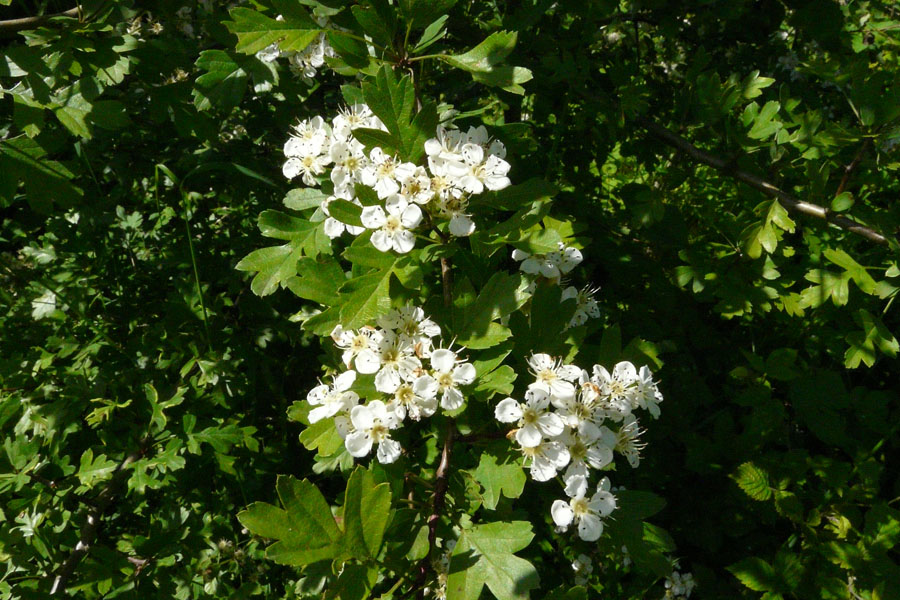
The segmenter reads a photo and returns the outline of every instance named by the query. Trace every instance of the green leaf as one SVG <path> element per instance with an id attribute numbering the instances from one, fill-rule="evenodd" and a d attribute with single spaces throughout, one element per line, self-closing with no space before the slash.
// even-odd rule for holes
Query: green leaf
<path id="1" fill-rule="evenodd" d="M 376 44 L 386 47 L 391 47 L 396 27 L 394 20 L 392 11 L 388 10 L 381 12 L 371 2 L 364 5 L 356 5 L 351 7 L 351 11 L 355 19 Z"/>
<path id="2" fill-rule="evenodd" d="M 352 556 L 360 560 L 377 557 L 381 547 L 383 536 L 391 517 L 391 491 L 388 483 L 376 484 L 374 477 L 368 470 L 358 466 L 351 475 L 347 485 L 343 510 L 344 532 L 344 549 Z"/>
<path id="3" fill-rule="evenodd" d="M 759 592 L 776 591 L 778 588 L 778 578 L 772 566 L 762 559 L 755 557 L 749 557 L 738 562 L 726 567 L 741 583 L 751 590 Z"/>
<path id="4" fill-rule="evenodd" d="M 239 262 L 235 268 L 242 271 L 258 272 L 251 283 L 251 289 L 257 296 L 264 296 L 273 292 L 281 285 L 286 286 L 289 279 L 297 275 L 297 263 L 302 256 L 314 257 L 329 250 L 329 241 L 320 228 L 320 224 L 297 218 L 278 211 L 268 210 L 259 215 L 259 228 L 266 237 L 289 241 L 284 245 L 259 249 L 252 252 Z"/>
<path id="5" fill-rule="evenodd" d="M 539 586 L 539 575 L 531 563 L 513 554 L 529 545 L 534 536 L 530 523 L 519 521 L 490 523 L 463 530 L 451 557 L 450 572 L 447 583 L 447 600 L 477 600 L 485 584 L 498 600 L 523 600 L 529 598 L 529 591 Z"/>
<path id="6" fill-rule="evenodd" d="M 208 110 L 214 106 L 224 110 L 229 110 L 239 104 L 243 98 L 247 86 L 248 74 L 240 64 L 237 55 L 221 50 L 204 50 L 195 63 L 196 67 L 207 72 L 198 77 L 195 83 L 193 91 L 195 107 L 199 110 Z"/>
<path id="7" fill-rule="evenodd" d="M 371 322 L 387 313 L 391 308 L 390 287 L 390 278 L 393 272 L 393 263 L 391 266 L 350 280 L 343 284 L 339 291 L 341 295 L 347 297 L 340 309 L 340 316 L 341 322 L 346 329 L 356 329 Z"/>
<path id="8" fill-rule="evenodd" d="M 510 186 L 498 191 L 487 191 L 472 198 L 471 204 L 489 207 L 504 210 L 518 210 L 530 206 L 533 202 L 551 198 L 557 194 L 559 190 L 556 185 L 539 178 L 531 178 L 522 183 Z"/>
<path id="9" fill-rule="evenodd" d="M 33 208 L 41 212 L 49 212 L 53 202 L 66 207 L 75 204 L 83 195 L 83 190 L 71 183 L 76 175 L 61 163 L 46 159 L 47 153 L 37 141 L 21 136 L 16 138 L 0 141 L 0 200 L 10 201 L 14 195 L 20 181 L 24 179 L 26 195 Z"/>
<path id="10" fill-rule="evenodd" d="M 528 281 L 520 274 L 510 275 L 499 271 L 490 278 L 473 303 L 463 306 L 456 304 L 452 313 L 453 317 L 454 331 L 458 338 L 459 343 L 473 349 L 489 348 L 507 339 L 508 329 L 493 322 L 511 313 L 520 307 L 529 298 L 527 293 Z"/>
<path id="11" fill-rule="evenodd" d="M 456 4 L 457 0 L 399 0 L 399 5 L 402 13 L 413 29 L 419 29 L 434 21 L 437 17 L 446 13 Z"/>
<path id="12" fill-rule="evenodd" d="M 298 260 L 296 267 L 297 276 L 289 278 L 284 285 L 299 297 L 325 305 L 330 305 L 336 302 L 338 294 L 338 289 L 346 279 L 343 269 L 338 262 L 330 258 L 326 259 L 320 257 L 316 259 L 305 257 Z"/>
<path id="13" fill-rule="evenodd" d="M 249 8 L 239 7 L 231 10 L 230 15 L 233 20 L 224 22 L 225 26 L 239 38 L 235 49 L 245 54 L 253 54 L 276 42 L 282 50 L 300 52 L 315 40 L 320 31 L 319 26 L 309 17 L 297 12 L 285 16 L 284 21 L 278 21 Z"/>
<path id="14" fill-rule="evenodd" d="M 316 487 L 306 479 L 299 481 L 289 476 L 278 476 L 276 488 L 284 510 L 262 502 L 254 503 L 238 514 L 238 519 L 244 527 L 256 535 L 276 540 L 276 543 L 267 548 L 267 557 L 281 564 L 301 566 L 322 560 L 334 558 L 342 535 L 325 499 Z"/>
<path id="15" fill-rule="evenodd" d="M 737 470 L 731 477 L 746 494 L 755 501 L 764 501 L 770 499 L 772 494 L 767 473 L 755 465 L 751 462 L 745 462 L 739 466 Z"/>
<path id="16" fill-rule="evenodd" d="M 362 208 L 346 200 L 339 198 L 334 198 L 328 205 L 328 211 L 331 216 L 337 220 L 345 224 L 359 227 L 363 226 L 360 219 Z"/>
<path id="17" fill-rule="evenodd" d="M 471 73 L 474 80 L 518 94 L 523 94 L 524 90 L 519 84 L 524 83 L 532 79 L 531 71 L 521 67 L 514 67 L 500 64 L 511 53 L 515 46 L 517 38 L 517 32 L 498 31 L 493 33 L 474 48 L 463 54 L 440 56 L 441 59 L 453 66 Z"/>
<path id="18" fill-rule="evenodd" d="M 762 94 L 761 90 L 772 85 L 775 81 L 775 79 L 767 77 L 760 77 L 758 69 L 749 74 L 741 83 L 741 95 L 747 99 L 754 99 Z"/>
<path id="19" fill-rule="evenodd" d="M 411 52 L 415 54 L 419 53 L 444 37 L 447 32 L 444 26 L 449 17 L 448 15 L 442 15 L 426 27 L 418 42 L 416 43 Z"/>
<path id="20" fill-rule="evenodd" d="M 82 455 L 80 459 L 80 464 L 77 476 L 83 485 L 90 486 L 96 482 L 104 480 L 116 470 L 117 464 L 115 461 L 109 460 L 103 453 L 94 458 L 92 449 L 87 449 Z"/>
<path id="21" fill-rule="evenodd" d="M 92 122 L 99 127 L 110 130 L 117 130 L 129 126 L 132 122 L 129 116 L 127 107 L 121 102 L 114 100 L 101 100 L 94 102 L 90 115 L 89 115 Z"/>
<path id="22" fill-rule="evenodd" d="M 481 454 L 479 465 L 471 474 L 484 490 L 482 496 L 484 507 L 494 511 L 501 496 L 505 496 L 509 498 L 518 498 L 521 494 L 527 479 L 521 466 L 515 461 L 511 462 L 508 455 L 502 464 L 498 463 L 498 458 L 485 452 Z"/>
<path id="23" fill-rule="evenodd" d="M 58 119 L 72 134 L 88 139 L 92 137 L 91 131 L 86 120 L 92 109 L 91 103 L 84 99 L 80 93 L 67 95 L 64 105 L 54 110 L 54 113 Z"/>
<path id="24" fill-rule="evenodd" d="M 847 211 L 853 206 L 855 201 L 852 193 L 845 191 L 833 198 L 831 204 L 832 211 L 839 212 Z"/>
<path id="25" fill-rule="evenodd" d="M 317 208 L 330 196 L 316 188 L 297 188 L 289 191 L 282 202 L 287 208 L 298 211 L 306 210 L 310 208 Z"/>

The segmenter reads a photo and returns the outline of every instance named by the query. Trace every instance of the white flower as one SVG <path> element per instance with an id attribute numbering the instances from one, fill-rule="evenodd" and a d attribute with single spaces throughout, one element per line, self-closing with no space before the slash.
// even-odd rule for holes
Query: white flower
<path id="1" fill-rule="evenodd" d="M 332 120 L 334 135 L 346 140 L 352 138 L 352 129 L 361 128 L 385 129 L 383 123 L 374 115 L 369 107 L 365 104 L 355 104 L 340 110 L 338 115 Z"/>
<path id="2" fill-rule="evenodd" d="M 459 237 L 465 237 L 472 234 L 475 229 L 475 224 L 466 212 L 468 205 L 468 197 L 457 193 L 450 193 L 439 197 L 438 206 L 439 214 L 444 217 L 450 219 L 449 226 L 449 230 L 452 235 Z"/>
<path id="3" fill-rule="evenodd" d="M 392 249 L 401 254 L 409 252 L 414 247 L 415 241 L 414 234 L 409 230 L 416 227 L 421 221 L 422 217 L 421 209 L 415 204 L 409 205 L 406 200 L 396 194 L 387 198 L 384 210 L 379 206 L 368 206 L 362 209 L 361 220 L 366 228 L 375 230 L 371 238 L 372 244 L 384 253 Z"/>
<path id="4" fill-rule="evenodd" d="M 378 349 L 378 354 L 381 366 L 375 377 L 375 386 L 378 391 L 390 394 L 394 393 L 403 381 L 410 381 L 416 373 L 420 371 L 422 366 L 420 361 L 414 354 L 414 347 L 411 340 L 407 336 L 394 334 L 386 331 L 382 336 Z"/>
<path id="5" fill-rule="evenodd" d="M 366 456 L 370 453 L 373 444 L 378 444 L 377 457 L 380 463 L 392 463 L 399 457 L 401 449 L 399 443 L 390 438 L 390 430 L 398 427 L 400 423 L 395 414 L 387 408 L 381 400 L 375 400 L 366 405 L 357 405 L 350 411 L 350 420 L 354 430 L 345 437 L 345 446 L 351 455 L 358 458 Z"/>
<path id="6" fill-rule="evenodd" d="M 436 396 L 438 385 L 434 378 L 428 375 L 421 375 L 410 383 L 401 383 L 394 393 L 394 397 L 391 404 L 399 420 L 403 420 L 408 415 L 413 421 L 418 421 L 423 417 L 429 417 L 435 413 L 437 406 Z"/>
<path id="7" fill-rule="evenodd" d="M 585 497 L 588 487 L 587 481 L 585 477 L 578 475 L 570 478 L 567 482 L 565 490 L 570 499 L 568 503 L 563 500 L 555 500 L 551 508 L 551 514 L 554 521 L 559 527 L 566 528 L 573 523 L 577 525 L 579 537 L 586 541 L 596 541 L 603 532 L 603 523 L 602 518 L 611 514 L 616 507 L 616 499 L 609 491 L 609 479 L 603 478 L 596 492 L 589 500 Z"/>
<path id="8" fill-rule="evenodd" d="M 536 447 L 519 447 L 525 457 L 525 462 L 530 464 L 530 473 L 533 479 L 540 482 L 547 481 L 555 477 L 559 469 L 565 468 L 569 461 L 569 453 L 567 449 L 562 443 L 554 441 L 543 441 Z"/>
<path id="9" fill-rule="evenodd" d="M 475 380 L 476 372 L 474 366 L 465 362 L 459 362 L 455 353 L 447 349 L 438 349 L 433 351 L 430 358 L 436 380 L 438 384 L 438 390 L 441 394 L 441 407 L 446 410 L 455 410 L 463 404 L 464 398 L 457 386 L 470 384 Z"/>
<path id="10" fill-rule="evenodd" d="M 332 144 L 329 150 L 329 157 L 334 164 L 330 176 L 335 188 L 336 195 L 347 196 L 352 196 L 354 192 L 354 185 L 361 181 L 361 173 L 368 165 L 368 161 L 365 155 L 363 145 L 354 139 L 344 140 L 339 139 Z"/>
<path id="11" fill-rule="evenodd" d="M 636 385 L 638 380 L 637 372 L 633 364 L 627 361 L 622 361 L 615 365 L 611 374 L 601 365 L 594 365 L 591 381 L 599 390 L 601 401 L 608 412 L 608 416 L 616 420 L 620 420 L 631 413 L 633 407 L 637 405 L 636 399 L 638 390 Z"/>
<path id="12" fill-rule="evenodd" d="M 431 354 L 431 338 L 439 336 L 441 332 L 440 326 L 426 316 L 422 308 L 407 305 L 398 309 L 393 309 L 386 315 L 378 319 L 378 325 L 384 329 L 407 336 L 412 342 L 417 356 L 425 357 Z"/>
<path id="13" fill-rule="evenodd" d="M 309 186 L 318 186 L 317 176 L 325 173 L 325 167 L 330 163 L 330 158 L 325 155 L 320 155 L 308 154 L 301 158 L 295 157 L 289 158 L 283 165 L 283 175 L 289 180 L 301 175 L 302 182 Z"/>
<path id="14" fill-rule="evenodd" d="M 600 312 L 599 305 L 593 296 L 600 289 L 588 286 L 579 290 L 572 286 L 563 290 L 561 297 L 561 302 L 570 299 L 574 299 L 576 303 L 576 309 L 568 325 L 569 328 L 583 325 L 590 318 L 600 318 Z"/>
<path id="15" fill-rule="evenodd" d="M 664 600 L 686 599 L 690 597 L 696 586 L 696 584 L 691 573 L 682 574 L 677 571 L 673 571 L 671 575 L 667 577 L 664 585 L 666 589 Z"/>
<path id="16" fill-rule="evenodd" d="M 578 475 L 588 478 L 589 468 L 602 469 L 613 462 L 614 456 L 613 449 L 617 442 L 616 433 L 604 426 L 598 426 L 588 421 L 583 421 L 577 428 L 566 432 L 559 438 L 568 448 L 571 460 L 564 476 L 566 480 L 573 476 Z"/>
<path id="17" fill-rule="evenodd" d="M 640 428 L 636 418 L 632 415 L 628 415 L 624 420 L 622 426 L 616 434 L 616 441 L 615 450 L 625 456 L 632 468 L 637 468 L 640 463 L 640 452 L 646 447 L 646 443 L 641 442 L 639 439 L 643 432 Z"/>
<path id="18" fill-rule="evenodd" d="M 417 167 L 411 163 L 404 163 L 393 157 L 386 155 L 381 148 L 376 147 L 371 150 L 369 157 L 369 165 L 362 169 L 360 177 L 364 184 L 373 188 L 382 200 L 396 194 L 400 191 L 399 182 L 407 179 L 415 173 Z"/>
<path id="19" fill-rule="evenodd" d="M 423 167 L 419 166 L 415 170 L 410 176 L 402 180 L 400 194 L 409 201 L 420 205 L 424 205 L 428 203 L 434 195 L 431 186 L 431 179 Z"/>
<path id="20" fill-rule="evenodd" d="M 540 353 L 532 355 L 527 363 L 536 380 L 528 388 L 542 390 L 553 397 L 554 406 L 563 404 L 560 402 L 575 396 L 575 387 L 572 382 L 576 380 L 581 373 L 581 369 L 572 365 L 564 365 L 561 360 L 555 360 L 547 354 Z"/>
<path id="21" fill-rule="evenodd" d="M 584 554 L 580 554 L 572 564 L 572 567 L 575 572 L 574 583 L 577 585 L 585 585 L 593 571 L 593 566 L 590 557 Z"/>
<path id="22" fill-rule="evenodd" d="M 635 387 L 634 402 L 640 407 L 648 410 L 654 419 L 658 418 L 660 414 L 658 403 L 663 401 L 663 397 L 657 386 L 657 384 L 652 378 L 652 374 L 647 366 L 642 366 L 638 372 Z"/>
<path id="23" fill-rule="evenodd" d="M 436 133 L 436 137 L 426 141 L 424 146 L 426 153 L 429 158 L 435 158 L 444 160 L 461 161 L 460 147 L 462 143 L 462 135 L 460 131 L 455 129 L 447 129 L 442 126 L 438 126 Z"/>
<path id="24" fill-rule="evenodd" d="M 364 374 L 374 374 L 381 368 L 381 363 L 379 346 L 383 338 L 383 334 L 371 327 L 364 327 L 359 330 L 345 330 L 341 325 L 337 325 L 330 334 L 337 347 L 343 349 L 342 359 L 347 368 L 351 367 L 351 362 L 358 372 Z"/>
<path id="25" fill-rule="evenodd" d="M 519 428 L 516 432 L 515 437 L 518 443 L 524 448 L 533 448 L 540 445 L 544 437 L 552 438 L 563 433 L 565 425 L 558 415 L 549 411 L 550 401 L 548 393 L 540 389 L 529 389 L 525 395 L 526 402 L 521 404 L 513 398 L 507 398 L 501 401 L 495 408 L 495 417 L 498 421 L 506 423 L 516 422 Z"/>
<path id="26" fill-rule="evenodd" d="M 329 131 L 322 117 L 318 116 L 301 121 L 293 127 L 293 132 L 285 144 L 284 149 L 284 156 L 301 158 L 306 156 L 322 154 L 324 148 L 329 140 Z"/>
<path id="27" fill-rule="evenodd" d="M 307 396 L 307 402 L 317 407 L 310 411 L 308 418 L 311 424 L 335 415 L 339 412 L 350 409 L 358 403 L 359 398 L 357 394 L 349 390 L 356 378 L 356 372 L 351 370 L 343 373 L 335 378 L 332 386 L 322 384 L 312 389 Z"/>

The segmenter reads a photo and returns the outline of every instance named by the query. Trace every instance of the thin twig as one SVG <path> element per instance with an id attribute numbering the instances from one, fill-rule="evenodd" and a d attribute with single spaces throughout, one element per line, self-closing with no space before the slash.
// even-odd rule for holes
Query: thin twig
<path id="1" fill-rule="evenodd" d="M 424 599 L 424 585 L 427 579 L 428 573 L 431 569 L 430 560 L 437 539 L 437 529 L 444 507 L 449 481 L 449 468 L 454 438 L 455 426 L 454 420 L 450 419 L 447 424 L 447 428 L 440 462 L 437 469 L 433 496 L 431 513 L 427 519 L 428 533 L 428 550 L 426 556 L 419 562 L 417 580 L 413 590 L 419 589 L 418 598 Z"/>
<path id="2" fill-rule="evenodd" d="M 128 473 L 127 468 L 143 456 L 150 442 L 150 438 L 143 438 L 139 444 L 139 448 L 129 455 L 117 466 L 113 476 L 107 483 L 93 502 L 93 507 L 88 513 L 86 523 L 81 529 L 78 542 L 64 562 L 56 571 L 50 591 L 50 595 L 65 595 L 68 581 L 96 538 L 101 519 L 115 497 L 119 487 L 123 482 Z"/>
<path id="3" fill-rule="evenodd" d="M 440 258 L 443 293 L 444 306 L 449 309 L 453 307 L 452 282 L 452 278 L 451 263 L 449 258 L 444 257 Z"/>
<path id="4" fill-rule="evenodd" d="M 683 138 L 663 127 L 646 119 L 639 119 L 638 123 L 653 136 L 698 162 L 704 163 L 745 183 L 767 195 L 776 199 L 785 209 L 821 219 L 879 244 L 888 245 L 888 239 L 876 231 L 849 218 L 835 214 L 823 206 L 799 200 L 781 189 L 755 175 L 733 167 L 733 162 L 710 154 L 701 150 Z"/>
<path id="5" fill-rule="evenodd" d="M 9 37 L 21 31 L 36 28 L 55 17 L 67 17 L 78 18 L 81 10 L 77 7 L 60 13 L 36 16 L 0 21 L 0 37 Z"/>
<path id="6" fill-rule="evenodd" d="M 843 175 L 836 192 L 834 196 L 838 196 L 843 193 L 851 175 L 861 161 L 862 157 L 868 146 L 870 139 L 866 138 L 854 157 L 850 164 L 845 167 Z"/>

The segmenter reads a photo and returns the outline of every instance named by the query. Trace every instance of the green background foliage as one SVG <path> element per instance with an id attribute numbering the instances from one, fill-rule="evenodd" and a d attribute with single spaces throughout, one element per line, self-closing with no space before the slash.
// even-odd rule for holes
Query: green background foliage
<path id="1" fill-rule="evenodd" d="M 405 503 L 404 466 L 354 466 L 333 429 L 307 424 L 303 399 L 326 365 L 340 364 L 332 345 L 318 342 L 338 322 L 354 328 L 389 310 L 391 300 L 436 291 L 438 244 L 401 256 L 375 252 L 362 241 L 334 249 L 313 214 L 321 192 L 291 188 L 280 173 L 281 147 L 293 122 L 364 99 L 390 127 L 366 140 L 415 160 L 440 115 L 454 108 L 464 124 L 484 124 L 507 145 L 514 187 L 484 195 L 472 212 L 485 218 L 468 242 L 472 261 L 457 260 L 453 308 L 441 317 L 477 355 L 478 383 L 461 424 L 490 420 L 489 402 L 513 391 L 516 372 L 502 361 L 537 349 L 608 365 L 624 358 L 654 368 L 665 396 L 661 418 L 649 425 L 641 468 L 613 472 L 621 507 L 597 544 L 574 543 L 553 531 L 548 488 L 524 479 L 503 439 L 456 446 L 442 539 L 459 527 L 449 583 L 455 597 L 661 598 L 671 554 L 698 580 L 697 597 L 890 599 L 900 587 L 900 463 L 896 314 L 900 117 L 900 15 L 892 2 L 708 1 L 361 2 L 274 0 L 241 4 L 91 0 L 80 4 L 80 14 L 43 19 L 20 31 L 0 28 L 0 273 L 3 312 L 0 316 L 0 598 L 46 598 L 50 591 L 82 598 L 321 597 L 388 597 L 427 553 L 424 495 Z M 579 276 L 598 285 L 603 317 L 567 340 L 546 334 L 565 316 L 551 290 L 537 291 L 530 320 L 512 313 L 524 300 L 509 248 L 545 252 L 570 238 L 585 248 Z M 276 41 L 282 49 L 302 49 L 320 30 L 313 16 L 328 16 L 347 31 L 328 34 L 337 54 L 311 83 L 253 54 Z M 439 421 L 410 457 L 427 491 L 439 461 Z M 0 2 L 1 20 L 50 15 L 73 7 L 56 2 Z M 573 587 L 570 563 L 582 551 L 596 558 L 591 590 Z M 856 235 L 840 217 L 864 224 L 875 236 Z M 766 181 L 787 196 L 775 198 L 750 181 Z M 293 538 L 271 523 L 296 521 Z M 346 282 L 340 260 L 355 264 Z M 826 208 L 824 220 L 802 206 Z"/>

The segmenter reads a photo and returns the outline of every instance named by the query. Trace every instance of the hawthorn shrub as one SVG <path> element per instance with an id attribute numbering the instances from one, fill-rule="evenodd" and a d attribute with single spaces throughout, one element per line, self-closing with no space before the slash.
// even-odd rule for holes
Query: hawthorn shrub
<path id="1" fill-rule="evenodd" d="M 250 2 L 99 0 L 68 4 L 0 1 L 0 213 L 3 223 L 0 379 L 0 598 L 490 598 L 894 598 L 900 588 L 900 493 L 897 318 L 900 137 L 900 23 L 892 2 L 574 2 L 265 0 Z"/>

